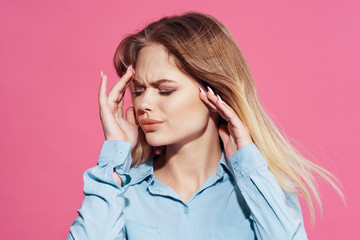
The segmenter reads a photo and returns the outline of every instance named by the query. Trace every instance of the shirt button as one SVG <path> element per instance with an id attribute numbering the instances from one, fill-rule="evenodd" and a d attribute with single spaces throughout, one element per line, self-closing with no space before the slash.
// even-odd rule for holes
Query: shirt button
<path id="1" fill-rule="evenodd" d="M 187 214 L 189 213 L 189 209 L 186 205 L 184 208 L 184 213 Z"/>
<path id="2" fill-rule="evenodd" d="M 122 154 L 123 156 L 124 152 L 123 150 L 119 150 L 118 152 L 121 156 Z"/>
<path id="3" fill-rule="evenodd" d="M 236 161 L 233 165 L 234 170 L 237 170 L 238 168 L 238 163 Z"/>

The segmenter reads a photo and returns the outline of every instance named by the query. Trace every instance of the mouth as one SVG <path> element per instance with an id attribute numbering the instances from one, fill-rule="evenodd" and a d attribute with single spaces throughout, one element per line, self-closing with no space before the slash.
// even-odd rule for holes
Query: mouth
<path id="1" fill-rule="evenodd" d="M 153 119 L 143 119 L 139 121 L 139 123 L 141 127 L 145 133 L 148 132 L 152 132 L 156 130 L 164 121 L 161 121 Z"/>

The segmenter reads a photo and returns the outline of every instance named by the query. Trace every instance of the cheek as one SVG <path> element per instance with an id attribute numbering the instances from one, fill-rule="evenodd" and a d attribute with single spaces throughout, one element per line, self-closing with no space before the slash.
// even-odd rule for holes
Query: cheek
<path id="1" fill-rule="evenodd" d="M 169 122 L 172 126 L 186 131 L 187 129 L 197 127 L 204 124 L 208 121 L 209 117 L 209 111 L 208 109 L 199 97 L 195 96 L 188 97 L 184 97 L 180 98 L 175 101 L 168 102 L 164 104 L 164 111 L 170 121 Z"/>
<path id="2" fill-rule="evenodd" d="M 133 94 L 131 94 L 132 91 L 133 93 L 133 90 L 131 89 L 129 89 L 130 91 L 129 95 L 130 94 L 131 101 L 131 105 L 134 109 L 136 118 L 136 120 L 138 116 L 136 115 L 138 115 L 137 112 L 138 108 L 137 105 L 136 100 Z M 126 105 L 126 100 L 125 100 L 124 104 L 125 103 L 124 105 Z"/>

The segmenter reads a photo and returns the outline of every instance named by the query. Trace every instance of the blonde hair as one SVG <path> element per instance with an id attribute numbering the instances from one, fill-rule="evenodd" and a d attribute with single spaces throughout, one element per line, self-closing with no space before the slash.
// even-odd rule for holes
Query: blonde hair
<path id="1" fill-rule="evenodd" d="M 330 172 L 306 159 L 298 153 L 290 143 L 280 132 L 261 106 L 254 82 L 246 61 L 241 52 L 236 42 L 224 25 L 212 16 L 195 12 L 191 12 L 178 16 L 166 17 L 150 24 L 137 33 L 127 36 L 118 46 L 114 55 L 114 66 L 120 77 L 131 63 L 136 70 L 136 61 L 139 53 L 142 48 L 151 44 L 162 44 L 170 55 L 174 57 L 176 66 L 186 74 L 204 86 L 211 86 L 227 104 L 231 106 L 248 129 L 255 144 L 268 162 L 270 170 L 283 190 L 296 193 L 304 196 L 308 204 L 313 222 L 315 214 L 312 198 L 313 196 L 321 208 L 321 202 L 313 173 L 317 174 L 324 179 L 343 197 L 342 193 L 336 183 L 336 179 Z M 137 165 L 145 161 L 154 154 L 154 149 L 146 143 L 143 131 L 139 131 L 139 142 L 133 149 L 132 154 L 134 160 L 133 165 Z"/>

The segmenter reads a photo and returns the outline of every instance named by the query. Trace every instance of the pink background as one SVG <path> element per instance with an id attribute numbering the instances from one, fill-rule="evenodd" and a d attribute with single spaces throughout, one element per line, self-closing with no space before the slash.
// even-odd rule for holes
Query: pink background
<path id="1" fill-rule="evenodd" d="M 358 139 L 360 115 L 359 80 L 360 46 L 360 4 L 356 1 L 308 1 L 267 1 L 185 0 L 177 2 L 164 0 L 150 1 L 33 1 L 3 0 L 0 4 L 1 47 L 0 52 L 1 83 L 0 88 L 1 119 L 0 134 L 1 161 L 0 176 L 1 187 L 0 222 L 0 235 L 2 239 L 65 239 L 82 201 L 82 174 L 86 169 L 95 165 L 103 142 L 102 130 L 98 114 L 97 95 L 101 69 L 110 76 L 109 85 L 113 85 L 117 79 L 112 64 L 113 52 L 123 36 L 143 27 L 147 23 L 162 16 L 193 10 L 209 13 L 220 19 L 232 32 L 248 61 L 256 82 L 260 96 L 265 108 L 284 132 L 295 141 L 300 151 L 338 176 L 342 184 L 347 203 L 346 208 L 340 198 L 332 189 L 321 181 L 319 185 L 323 201 L 324 213 L 322 217 L 318 208 L 315 227 L 311 226 L 308 210 L 302 202 L 307 231 L 310 239 L 352 239 L 358 234 L 360 210 L 359 179 L 360 159 Z"/>

